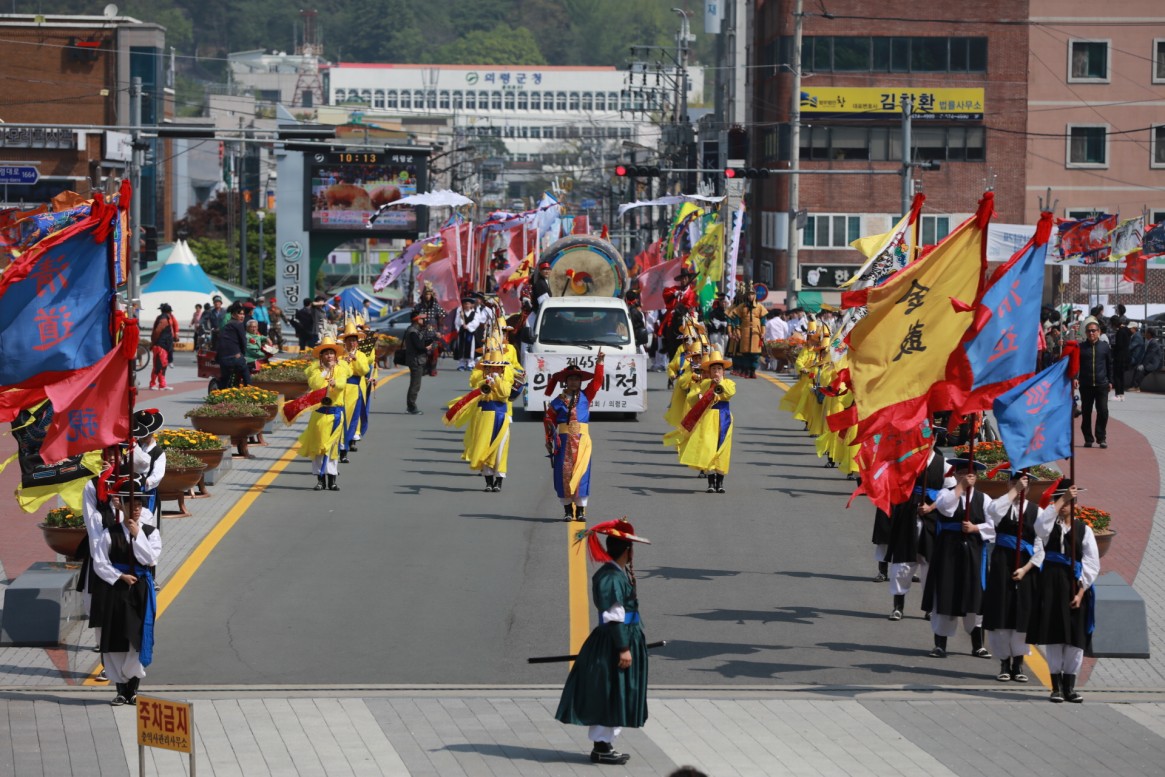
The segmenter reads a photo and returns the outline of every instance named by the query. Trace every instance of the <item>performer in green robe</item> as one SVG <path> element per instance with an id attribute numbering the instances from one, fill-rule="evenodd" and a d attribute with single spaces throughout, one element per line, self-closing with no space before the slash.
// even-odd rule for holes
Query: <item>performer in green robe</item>
<path id="1" fill-rule="evenodd" d="M 603 564 L 592 576 L 592 596 L 599 615 L 599 624 L 584 642 L 565 685 L 555 718 L 563 723 L 589 726 L 588 737 L 594 744 L 589 758 L 596 763 L 622 765 L 631 757 L 614 749 L 614 741 L 624 727 L 641 727 L 647 718 L 648 655 L 640 618 L 636 584 L 633 567 L 633 542 L 650 543 L 647 539 L 635 535 L 633 526 L 624 519 L 601 523 L 577 535 L 579 542 L 586 538 L 592 559 Z M 598 534 L 606 535 L 606 551 L 599 545 Z"/>

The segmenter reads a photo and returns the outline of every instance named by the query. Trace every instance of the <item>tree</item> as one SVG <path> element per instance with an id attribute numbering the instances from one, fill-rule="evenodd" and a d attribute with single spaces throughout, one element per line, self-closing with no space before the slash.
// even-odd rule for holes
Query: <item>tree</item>
<path id="1" fill-rule="evenodd" d="M 545 65 L 546 61 L 532 33 L 525 27 L 513 28 L 502 22 L 489 31 L 474 31 L 459 40 L 441 47 L 438 52 L 439 61 L 454 64 L 506 65 Z"/>

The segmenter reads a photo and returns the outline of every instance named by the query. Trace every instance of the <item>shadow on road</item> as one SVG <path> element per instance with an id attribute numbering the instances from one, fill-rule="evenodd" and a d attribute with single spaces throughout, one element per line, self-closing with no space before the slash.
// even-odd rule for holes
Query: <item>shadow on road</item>
<path id="1" fill-rule="evenodd" d="M 792 649 L 791 646 L 776 646 L 768 644 L 705 642 L 678 640 L 669 640 L 666 646 L 655 650 L 651 652 L 652 659 L 659 658 L 688 661 L 705 659 L 729 654 L 748 655 L 766 651 Z"/>
<path id="2" fill-rule="evenodd" d="M 475 519 L 496 520 L 541 523 L 563 523 L 561 516 L 557 517 L 540 517 L 520 516 L 509 514 L 460 514 L 459 517 Z"/>
<path id="3" fill-rule="evenodd" d="M 782 676 L 793 673 L 818 671 L 832 668 L 823 665 L 737 661 L 729 661 L 719 667 L 711 669 L 693 669 L 697 672 L 714 673 L 727 678 L 737 678 L 744 677 L 762 679 L 778 679 Z"/>
<path id="4" fill-rule="evenodd" d="M 637 572 L 637 578 L 642 579 L 649 579 L 658 578 L 666 580 L 689 580 L 710 581 L 717 577 L 732 577 L 740 574 L 740 570 L 727 570 L 672 567 L 664 566 L 665 567 L 649 568 Z"/>
<path id="5" fill-rule="evenodd" d="M 534 748 L 516 744 L 512 745 L 489 743 L 466 743 L 448 745 L 434 750 L 434 752 L 443 751 L 471 753 L 503 759 L 507 761 L 521 760 L 542 763 L 590 763 L 588 755 L 544 748 Z"/>
<path id="6" fill-rule="evenodd" d="M 866 652 L 908 657 L 917 657 L 921 654 L 919 648 L 884 645 L 861 644 L 846 642 L 820 642 L 818 646 L 834 652 Z"/>
<path id="7" fill-rule="evenodd" d="M 734 622 L 742 625 L 747 622 L 758 622 L 766 625 L 770 623 L 789 623 L 807 625 L 825 616 L 833 616 L 883 620 L 886 616 L 870 612 L 819 608 L 815 607 L 790 606 L 778 608 L 774 610 L 713 610 L 701 613 L 688 613 L 683 616 L 707 621 Z"/>
<path id="8" fill-rule="evenodd" d="M 804 579 L 819 578 L 850 582 L 869 582 L 873 579 L 868 576 L 844 575 L 840 574 L 812 572 L 806 571 L 778 571 L 773 574 Z"/>

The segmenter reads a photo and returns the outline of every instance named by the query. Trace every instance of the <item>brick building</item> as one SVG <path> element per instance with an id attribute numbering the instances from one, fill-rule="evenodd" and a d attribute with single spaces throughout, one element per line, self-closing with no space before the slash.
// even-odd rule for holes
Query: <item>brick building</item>
<path id="1" fill-rule="evenodd" d="M 912 129 L 913 162 L 938 163 L 940 170 L 912 170 L 912 190 L 920 186 L 926 197 L 922 239 L 934 243 L 974 210 L 979 194 L 993 187 L 1000 221 L 1020 223 L 1025 211 L 1025 146 L 1028 64 L 1028 3 L 991 0 L 931 4 L 924 12 L 908 0 L 884 0 L 875 8 L 860 0 L 829 0 L 827 18 L 815 4 L 805 3 L 801 68 L 800 207 L 806 214 L 800 237 L 799 262 L 802 266 L 858 262 L 863 258 L 847 244 L 858 236 L 887 231 L 900 213 L 903 196 L 902 171 L 902 95 L 910 94 L 916 108 Z M 794 35 L 793 0 L 756 3 L 752 65 L 751 164 L 771 168 L 788 167 Z M 770 285 L 781 302 L 787 282 L 788 175 L 753 181 L 750 196 L 752 277 Z M 837 302 L 837 292 L 804 290 L 803 303 Z M 814 175 L 821 170 L 870 171 L 872 175 Z"/>
<path id="2" fill-rule="evenodd" d="M 130 124 L 130 84 L 134 75 L 143 79 L 142 125 L 158 124 L 173 113 L 173 94 L 166 83 L 163 27 L 122 16 L 109 17 L 10 14 L 0 15 L 0 73 L 0 119 L 6 125 L 80 125 L 125 126 Z M 0 127 L 0 164 L 36 165 L 40 175 L 38 184 L 0 187 L 0 193 L 6 205 L 42 203 L 67 188 L 86 196 L 108 176 L 121 177 L 129 159 L 129 133 L 103 130 L 10 127 Z M 169 157 L 168 142 L 152 141 L 142 173 L 141 224 L 157 226 L 160 236 L 172 233 L 166 171 L 169 163 L 154 164 Z"/>

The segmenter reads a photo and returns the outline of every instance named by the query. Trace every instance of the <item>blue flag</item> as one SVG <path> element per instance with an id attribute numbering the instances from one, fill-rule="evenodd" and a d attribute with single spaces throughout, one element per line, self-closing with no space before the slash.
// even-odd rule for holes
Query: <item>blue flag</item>
<path id="1" fill-rule="evenodd" d="M 95 238 L 98 233 L 108 236 L 108 228 L 94 217 L 42 240 L 9 267 L 7 283 L 0 283 L 0 378 L 5 386 L 15 386 L 29 381 L 29 385 L 40 385 L 66 373 L 90 366 L 105 356 L 112 348 L 110 329 L 112 287 L 108 240 Z"/>
<path id="2" fill-rule="evenodd" d="M 1017 469 L 1050 462 L 1070 456 L 1071 450 L 1073 397 L 1072 382 L 1068 375 L 1069 360 L 1064 358 L 1003 394 L 994 401 L 993 410 L 998 423 L 1000 436 L 1013 468 Z"/>
<path id="3" fill-rule="evenodd" d="M 1005 383 L 1034 372 L 1037 365 L 1041 304 L 1047 243 L 1040 245 L 1029 245 L 1015 261 L 1004 266 L 983 295 L 981 302 L 992 314 L 975 338 L 966 344 L 966 353 L 974 374 L 973 390 L 992 384 Z"/>

